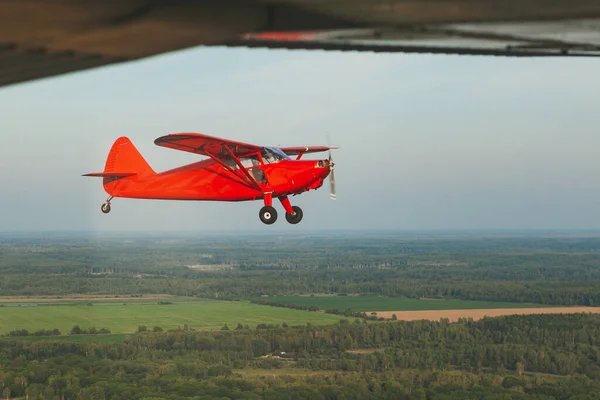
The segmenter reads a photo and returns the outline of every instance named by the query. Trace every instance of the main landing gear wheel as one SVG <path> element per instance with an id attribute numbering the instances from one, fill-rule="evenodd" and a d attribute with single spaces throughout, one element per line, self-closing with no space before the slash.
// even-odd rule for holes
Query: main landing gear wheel
<path id="1" fill-rule="evenodd" d="M 101 207 L 101 211 L 106 214 L 110 212 L 111 208 L 110 203 L 103 203 Z"/>
<path id="2" fill-rule="evenodd" d="M 277 213 L 276 209 L 271 206 L 265 206 L 260 209 L 259 216 L 261 221 L 265 224 L 269 225 L 274 223 L 277 219 Z"/>
<path id="3" fill-rule="evenodd" d="M 302 220 L 303 216 L 303 212 L 301 208 L 297 206 L 293 206 L 292 208 L 294 213 L 292 214 L 287 213 L 286 212 L 285 217 L 288 223 L 292 224 L 296 224 L 300 222 Z"/>

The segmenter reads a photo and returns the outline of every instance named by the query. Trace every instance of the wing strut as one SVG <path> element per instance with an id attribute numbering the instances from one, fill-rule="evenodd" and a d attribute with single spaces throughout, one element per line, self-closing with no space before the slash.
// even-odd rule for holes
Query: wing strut
<path id="1" fill-rule="evenodd" d="M 300 160 L 301 158 L 305 153 L 305 152 L 309 150 L 309 147 L 306 147 L 305 150 L 299 152 L 296 158 L 296 160 Z"/>
<path id="2" fill-rule="evenodd" d="M 204 153 L 227 170 L 233 174 L 238 179 L 240 183 L 248 187 L 255 189 L 255 187 L 252 183 L 240 178 L 235 170 L 225 163 L 220 159 L 208 151 L 204 151 Z"/>
<path id="3" fill-rule="evenodd" d="M 254 178 L 241 163 L 239 159 L 226 144 L 222 144 L 222 148 L 224 148 L 227 152 L 234 160 L 240 169 L 245 175 L 248 179 L 251 184 L 258 190 L 262 190 L 260 186 L 256 180 Z"/>

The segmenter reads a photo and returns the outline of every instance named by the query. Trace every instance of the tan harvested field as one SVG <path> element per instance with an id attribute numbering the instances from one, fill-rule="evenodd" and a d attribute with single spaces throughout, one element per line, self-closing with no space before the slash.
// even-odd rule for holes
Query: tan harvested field
<path id="1" fill-rule="evenodd" d="M 200 264 L 196 265 L 188 265 L 187 268 L 200 271 L 212 271 L 225 270 L 238 269 L 239 267 L 238 265 L 218 264 Z"/>
<path id="2" fill-rule="evenodd" d="M 380 348 L 369 348 L 365 349 L 360 349 L 346 350 L 347 353 L 358 354 L 369 354 L 383 350 Z"/>
<path id="3" fill-rule="evenodd" d="M 460 318 L 471 318 L 478 320 L 484 317 L 494 317 L 510 315 L 550 314 L 590 313 L 600 313 L 600 307 L 553 307 L 551 308 L 515 308 L 493 309 L 477 309 L 455 310 L 437 310 L 415 311 L 389 311 L 377 312 L 377 317 L 381 317 L 391 319 L 393 314 L 396 314 L 397 319 L 405 321 L 422 320 L 427 320 L 438 321 L 442 318 L 448 318 L 450 322 L 456 322 Z M 372 312 L 367 312 L 368 316 Z"/>

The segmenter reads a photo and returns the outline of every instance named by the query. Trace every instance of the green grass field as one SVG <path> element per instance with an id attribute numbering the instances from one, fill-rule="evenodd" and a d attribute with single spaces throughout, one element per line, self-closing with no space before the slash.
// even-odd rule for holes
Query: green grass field
<path id="1" fill-rule="evenodd" d="M 450 300 L 432 299 L 419 299 L 397 298 L 370 296 L 317 296 L 313 297 L 307 296 L 274 296 L 272 297 L 256 297 L 251 299 L 256 299 L 288 304 L 295 304 L 314 305 L 324 310 L 337 308 L 342 311 L 347 309 L 364 312 L 371 311 L 407 311 L 469 309 L 504 308 L 524 308 L 551 307 L 547 305 L 528 303 L 500 302 L 483 301 Z"/>
<path id="2" fill-rule="evenodd" d="M 257 305 L 241 302 L 234 302 L 206 300 L 174 303 L 169 305 L 159 305 L 155 303 L 139 303 L 133 302 L 125 304 L 95 303 L 91 306 L 77 305 L 46 306 L 42 305 L 27 307 L 0 307 L 0 333 L 4 334 L 15 329 L 26 329 L 31 332 L 41 329 L 59 328 L 63 334 L 68 334 L 74 325 L 78 325 L 82 328 L 109 328 L 113 334 L 133 332 L 142 324 L 150 328 L 158 325 L 164 329 L 173 329 L 186 324 L 192 329 L 219 329 L 225 324 L 234 329 L 238 323 L 247 324 L 254 329 L 258 323 L 281 324 L 285 322 L 289 325 L 301 325 L 309 322 L 316 325 L 325 325 L 338 322 L 342 317 L 328 314 Z"/>

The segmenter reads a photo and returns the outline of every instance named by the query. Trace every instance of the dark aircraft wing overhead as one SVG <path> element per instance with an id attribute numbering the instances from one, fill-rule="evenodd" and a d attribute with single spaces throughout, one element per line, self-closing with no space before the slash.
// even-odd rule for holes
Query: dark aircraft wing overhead
<path id="1" fill-rule="evenodd" d="M 470 55 L 520 56 L 600 56 L 600 18 L 589 20 L 572 20 L 556 22 L 502 23 L 475 23 L 431 24 L 394 28 L 374 28 L 303 32 L 274 32 L 245 34 L 242 39 L 230 45 L 253 47 L 299 49 L 314 49 L 348 51 L 420 53 Z"/>
<path id="2" fill-rule="evenodd" d="M 1 0 L 0 5 L 0 87 L 46 77 L 139 59 L 176 50 L 198 46 L 222 46 L 381 52 L 430 53 L 509 56 L 600 56 L 600 0 L 118 0 Z"/>

